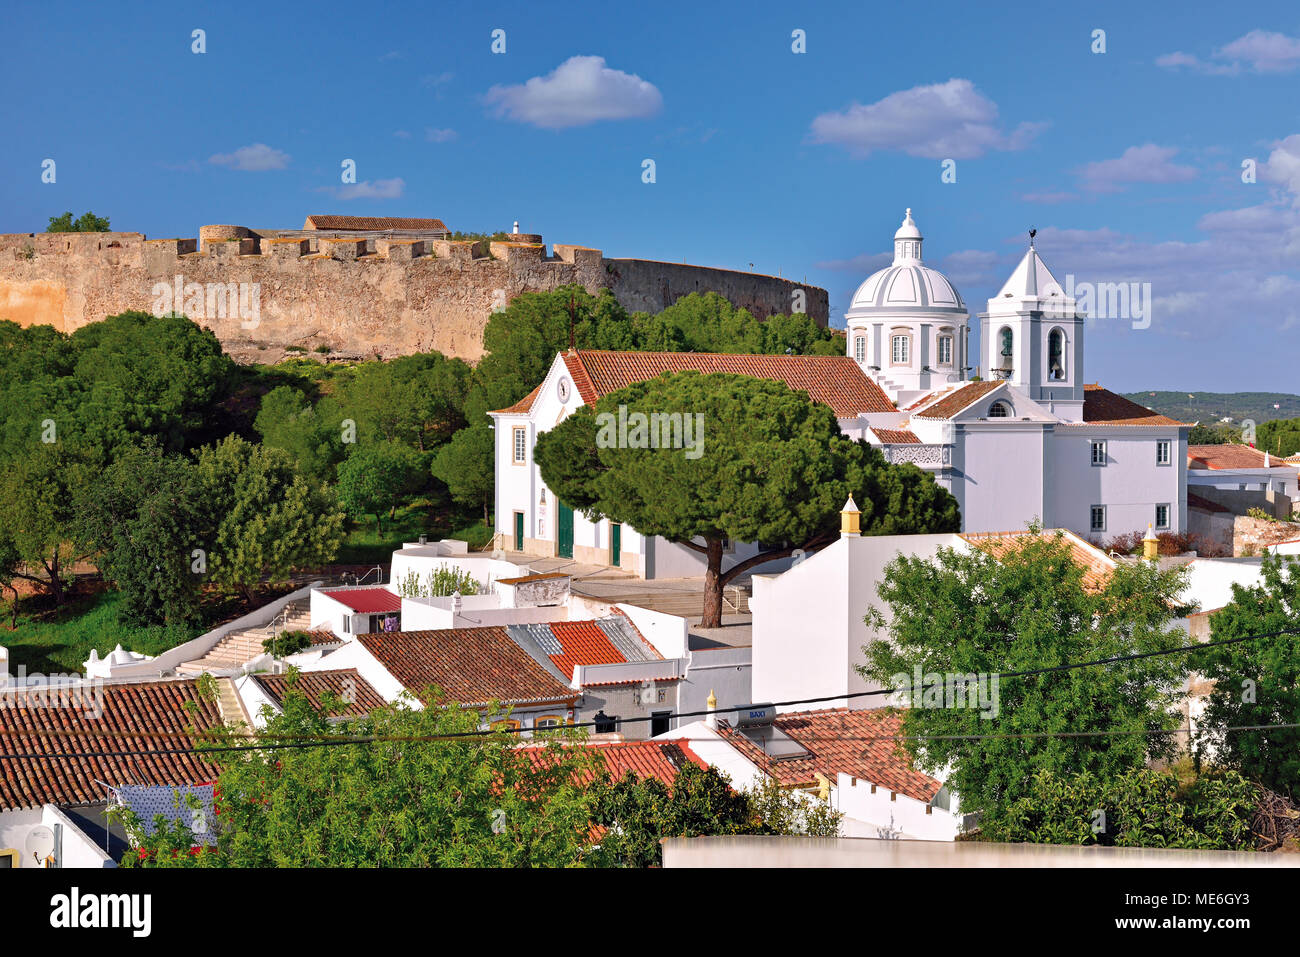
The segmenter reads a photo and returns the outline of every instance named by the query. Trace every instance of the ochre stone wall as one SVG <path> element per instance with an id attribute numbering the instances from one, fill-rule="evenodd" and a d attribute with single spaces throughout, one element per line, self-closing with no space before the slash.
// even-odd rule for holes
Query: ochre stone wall
<path id="1" fill-rule="evenodd" d="M 125 310 L 155 311 L 158 283 L 183 290 L 195 283 L 207 289 L 204 312 L 176 307 L 215 333 L 228 347 L 326 347 L 343 354 L 388 356 L 431 350 L 473 361 L 481 357 L 483 329 L 491 313 L 523 292 L 550 290 L 576 281 L 593 293 L 609 287 L 628 309 L 656 312 L 688 292 L 713 290 L 760 316 L 790 312 L 798 283 L 740 272 L 631 260 L 605 260 L 598 249 L 557 244 L 550 258 L 539 242 L 500 242 L 484 243 L 374 238 L 271 239 L 239 226 L 204 226 L 201 245 L 193 239 L 147 240 L 141 233 L 0 234 L 0 317 L 25 325 L 46 323 L 66 332 Z M 806 286 L 806 311 L 824 326 L 828 315 L 826 290 Z M 257 317 L 241 316 L 234 304 L 256 284 Z M 227 301 L 224 311 L 213 297 L 214 289 Z"/>
<path id="2" fill-rule="evenodd" d="M 1238 557 L 1245 555 L 1261 556 L 1265 547 L 1282 542 L 1300 539 L 1300 524 L 1287 522 L 1276 522 L 1244 516 L 1235 516 L 1233 526 L 1233 556 Z"/>

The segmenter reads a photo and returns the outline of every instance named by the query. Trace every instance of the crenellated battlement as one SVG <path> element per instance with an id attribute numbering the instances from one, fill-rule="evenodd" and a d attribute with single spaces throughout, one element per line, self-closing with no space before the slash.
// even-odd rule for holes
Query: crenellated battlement
<path id="1" fill-rule="evenodd" d="M 658 311 L 689 292 L 717 291 L 739 306 L 764 316 L 803 309 L 824 325 L 829 312 L 826 291 L 775 277 L 688 265 L 605 258 L 599 248 L 568 244 L 546 245 L 539 234 L 516 234 L 509 240 L 449 240 L 446 230 L 285 230 L 218 224 L 201 226 L 198 238 L 150 239 L 138 232 L 0 234 L 0 317 L 26 325 L 47 323 L 67 332 L 112 314 L 135 309 L 155 312 L 173 302 L 227 343 L 242 343 L 253 349 L 293 346 L 356 354 L 393 355 L 432 349 L 474 361 L 482 354 L 482 330 L 489 316 L 523 292 L 546 291 L 577 282 L 593 294 L 608 288 L 630 310 Z M 215 290 L 256 290 L 257 319 L 202 310 L 203 290 Z M 176 290 L 173 296 L 159 298 L 162 289 Z"/>

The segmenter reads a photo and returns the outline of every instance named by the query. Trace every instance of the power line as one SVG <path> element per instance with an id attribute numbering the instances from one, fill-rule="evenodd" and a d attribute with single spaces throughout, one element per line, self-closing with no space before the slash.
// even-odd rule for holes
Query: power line
<path id="1" fill-rule="evenodd" d="M 205 754 L 265 750 L 294 750 L 355 744 L 390 743 L 417 743 L 535 732 L 540 729 L 520 728 L 479 729 L 426 736 L 376 736 L 331 737 L 298 735 L 278 735 L 273 737 L 296 739 L 240 745 L 217 745 L 144 751 L 51 753 L 47 754 L 0 754 L 0 761 L 40 758 L 126 757 L 183 754 Z M 1300 629 L 1284 629 L 1277 631 L 1118 656 L 1016 672 L 1002 672 L 984 677 L 991 679 L 1026 677 L 1239 644 L 1244 642 L 1300 634 Z M 950 738 L 976 740 L 1004 737 L 1082 737 L 1134 733 L 1189 733 L 1186 728 L 1172 731 L 1102 732 L 1052 732 L 1018 735 L 926 736 L 930 739 Z M 904 689 L 889 688 L 767 703 L 772 707 L 813 704 L 900 693 Z M 98 732 L 94 737 L 172 737 L 201 738 L 213 732 L 137 732 Z M 0 729 L 0 735 L 89 737 L 86 732 L 52 730 Z M 671 717 L 683 718 L 727 714 L 744 706 L 730 708 L 672 713 Z M 617 719 L 622 723 L 641 723 L 662 718 L 662 714 Z M 597 721 L 564 724 L 563 729 L 596 728 Z M 920 740 L 917 736 L 881 736 L 862 740 Z M 1291 725 L 1258 726 L 1257 730 L 1282 729 Z M 945 686 L 941 683 L 922 684 L 919 690 Z M 1 712 L 10 706 L 0 705 Z M 919 689 L 906 689 L 914 693 Z"/>

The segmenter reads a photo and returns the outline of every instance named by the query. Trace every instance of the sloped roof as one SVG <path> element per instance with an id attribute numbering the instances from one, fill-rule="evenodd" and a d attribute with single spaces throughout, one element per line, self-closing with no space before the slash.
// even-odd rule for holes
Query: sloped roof
<path id="1" fill-rule="evenodd" d="M 909 430 L 879 428 L 873 427 L 869 430 L 884 444 L 920 444 L 920 438 L 913 432 Z"/>
<path id="2" fill-rule="evenodd" d="M 401 596 L 383 587 L 355 589 L 321 590 L 326 595 L 357 613 L 393 613 L 401 611 Z"/>
<path id="3" fill-rule="evenodd" d="M 814 784 L 818 772 L 835 782 L 837 774 L 842 773 L 928 803 L 940 789 L 942 783 L 913 768 L 900 740 L 892 740 L 901 734 L 903 710 L 892 708 L 852 709 L 838 708 L 780 715 L 774 721 L 775 726 L 810 752 L 808 756 L 775 760 L 742 733 L 734 729 L 724 720 L 719 721 L 718 730 L 721 736 L 752 763 L 783 786 Z"/>
<path id="4" fill-rule="evenodd" d="M 298 673 L 294 688 L 305 696 L 313 707 L 320 710 L 324 694 L 329 693 L 348 703 L 348 707 L 336 713 L 352 717 L 364 716 L 386 704 L 382 697 L 356 669 L 338 669 Z M 282 706 L 284 697 L 288 689 L 288 674 L 257 674 L 252 677 L 259 686 L 277 706 Z"/>
<path id="5" fill-rule="evenodd" d="M 358 636 L 357 640 L 409 691 L 421 696 L 430 685 L 438 685 L 448 697 L 462 705 L 481 706 L 495 699 L 505 704 L 519 704 L 576 700 L 577 694 L 560 681 L 514 641 L 503 625 L 482 627 L 369 634 Z"/>
<path id="6" fill-rule="evenodd" d="M 1249 446 L 1240 444 L 1223 444 L 1219 445 L 1188 445 L 1188 467 L 1192 469 L 1265 469 L 1266 452 Z M 1292 467 L 1290 463 L 1276 457 L 1268 456 L 1269 467 Z"/>
<path id="7" fill-rule="evenodd" d="M 1001 380 L 984 380 L 970 383 L 946 395 L 942 398 L 914 413 L 915 417 L 942 419 L 950 418 L 961 412 L 1003 385 Z"/>
<path id="8" fill-rule="evenodd" d="M 897 411 L 895 407 L 880 387 L 864 373 L 855 361 L 847 356 L 810 356 L 577 350 L 564 353 L 565 363 L 585 403 L 592 404 L 600 397 L 634 383 L 652 379 L 664 373 L 692 370 L 704 373 L 733 373 L 783 382 L 791 388 L 807 392 L 811 399 L 831 407 L 839 418 L 855 417 L 861 413 Z"/>
<path id="9" fill-rule="evenodd" d="M 526 413 L 530 411 L 533 403 L 542 389 L 539 383 L 527 396 L 508 407 L 492 411 L 495 413 L 502 414 L 507 414 Z"/>
<path id="10" fill-rule="evenodd" d="M 1067 530 L 1044 530 L 1038 534 L 1045 536 L 1060 533 L 1070 547 L 1072 560 L 1083 569 L 1083 586 L 1086 591 L 1096 592 L 1104 588 L 1107 578 L 1116 566 L 1116 562 L 1102 551 Z M 970 533 L 961 533 L 960 537 L 975 547 L 999 559 L 1009 552 L 1019 548 L 1027 538 L 1033 537 L 1034 533 L 1027 530 L 1014 531 Z"/>
<path id="11" fill-rule="evenodd" d="M 621 614 L 595 620 L 506 625 L 507 632 L 521 647 L 566 683 L 571 681 L 575 667 L 663 659 L 657 650 L 643 638 L 629 619 Z"/>
<path id="12" fill-rule="evenodd" d="M 217 702 L 200 696 L 195 679 L 98 685 L 68 690 L 62 699 L 55 689 L 0 692 L 0 752 L 18 756 L 0 758 L 0 810 L 35 807 L 47 803 L 76 805 L 103 802 L 107 796 L 103 785 L 192 785 L 213 781 L 219 772 L 215 765 L 189 750 L 197 743 L 190 730 L 218 727 L 222 724 Z"/>
<path id="13" fill-rule="evenodd" d="M 303 229 L 372 231 L 385 230 L 439 231 L 447 231 L 447 227 L 440 219 L 432 218 L 364 217 L 340 215 L 309 215 Z"/>
<path id="14" fill-rule="evenodd" d="M 1155 412 L 1096 384 L 1084 385 L 1083 423 L 1115 425 L 1183 425 L 1188 424 Z"/>
<path id="15" fill-rule="evenodd" d="M 587 742 L 563 746 L 587 748 L 600 755 L 610 779 L 616 782 L 629 773 L 641 779 L 655 778 L 671 788 L 680 768 L 690 762 L 704 769 L 708 766 L 683 740 L 647 741 L 634 742 Z M 547 750 L 530 745 L 528 749 L 536 760 L 544 760 Z M 581 783 L 587 783 L 595 779 L 596 773 L 583 774 Z"/>

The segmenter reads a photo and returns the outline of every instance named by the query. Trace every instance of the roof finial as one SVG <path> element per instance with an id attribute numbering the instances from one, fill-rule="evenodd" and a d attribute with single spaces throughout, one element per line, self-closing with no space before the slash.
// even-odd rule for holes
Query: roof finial
<path id="1" fill-rule="evenodd" d="M 906 215 L 905 218 L 905 222 L 911 220 L 912 209 L 909 206 L 905 211 Z"/>
<path id="2" fill-rule="evenodd" d="M 1030 244 L 1030 248 L 1033 249 L 1034 247 L 1034 240 L 1037 231 L 1036 228 L 1031 228 L 1029 231 Z"/>

